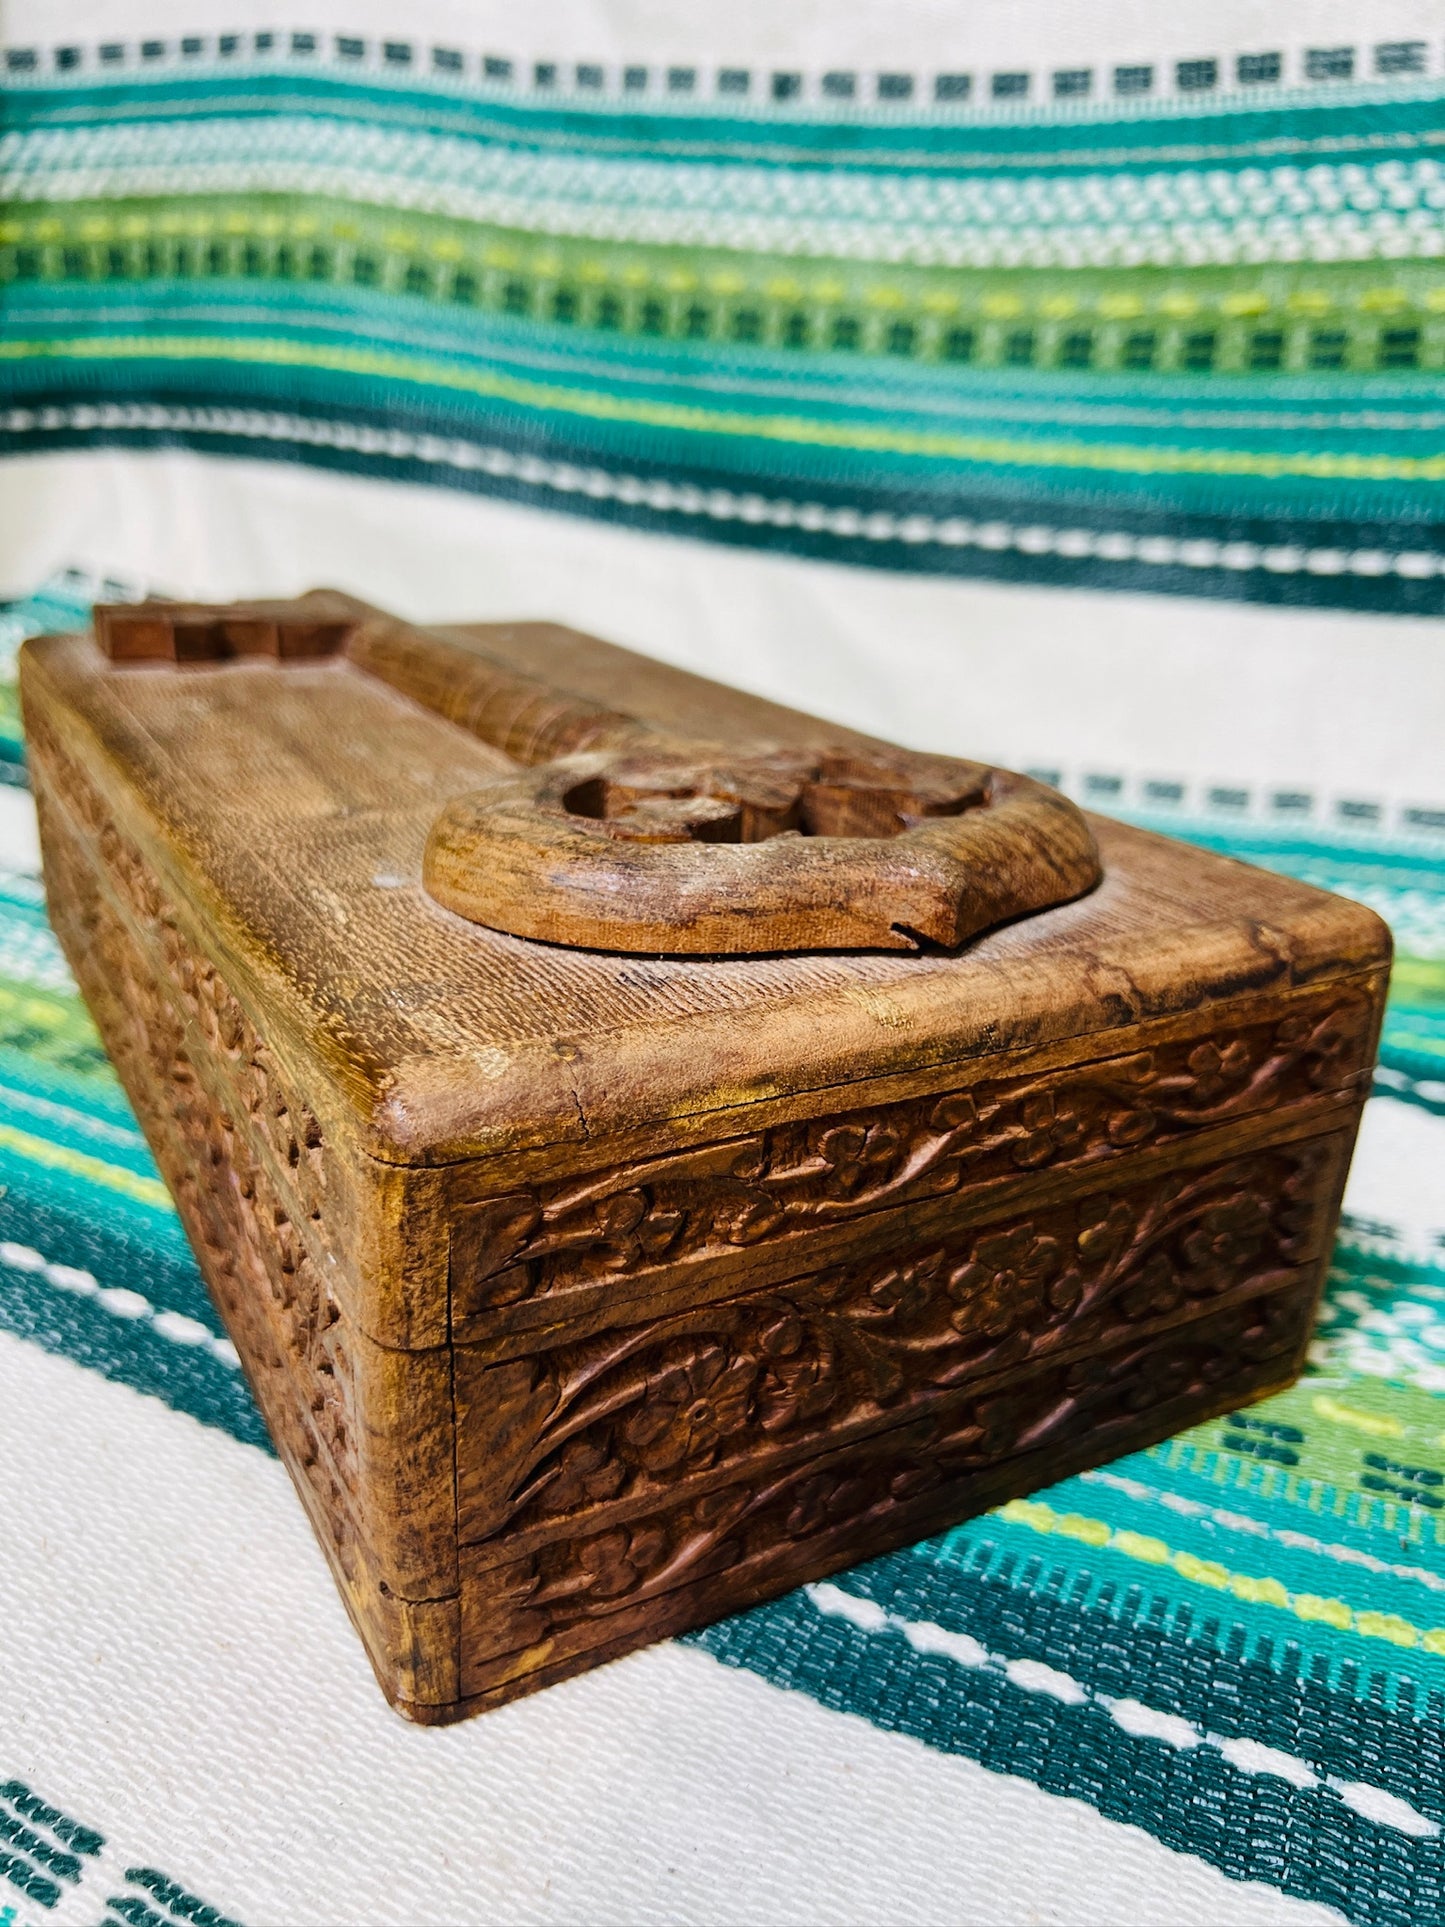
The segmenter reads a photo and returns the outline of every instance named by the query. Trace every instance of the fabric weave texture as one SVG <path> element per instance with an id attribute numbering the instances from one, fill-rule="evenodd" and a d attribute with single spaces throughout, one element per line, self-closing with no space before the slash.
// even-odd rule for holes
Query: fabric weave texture
<path id="1" fill-rule="evenodd" d="M 12 1385 L 10 1459 L 33 1465 L 35 1567 L 10 1572 L 0 1622 L 23 1628 L 46 1691 L 0 1713 L 0 1926 L 400 1918 L 848 1919 L 850 1897 L 879 1918 L 1345 1920 L 1396 1927 L 1445 1918 L 1445 802 L 1438 761 L 1441 685 L 1409 654 L 1445 599 L 1441 374 L 1445 364 L 1445 47 L 1393 0 L 1351 29 L 1321 0 L 1277 38 L 1187 9 L 1178 41 L 1140 43 L 1101 13 L 1091 54 L 1069 21 L 999 28 L 977 56 L 913 8 L 890 64 L 858 24 L 792 54 L 753 14 L 649 48 L 596 8 L 527 25 L 429 0 L 405 22 L 378 0 L 318 25 L 230 22 L 196 0 L 99 35 L 67 32 L 64 6 L 0 14 L 0 480 L 63 525 L 112 484 L 154 521 L 173 472 L 254 510 L 253 545 L 136 581 L 119 537 L 76 519 L 75 568 L 47 575 L 1 533 L 0 923 L 0 1375 Z M 801 651 L 812 623 L 885 683 L 914 611 L 964 657 L 979 619 L 1029 621 L 1044 641 L 927 746 L 982 753 L 1010 715 L 1027 764 L 1089 804 L 1361 899 L 1391 922 L 1398 951 L 1378 1070 L 1307 1376 L 1283 1395 L 450 1735 L 393 1734 L 291 1522 L 279 1468 L 154 1166 L 49 931 L 35 858 L 13 667 L 25 635 L 80 626 L 103 597 L 305 587 L 281 552 L 278 462 L 303 471 L 300 547 L 345 525 L 357 483 L 422 572 L 438 503 L 464 498 L 480 570 L 535 528 L 531 582 L 585 541 L 684 632 L 704 578 L 789 609 Z M 168 1523 L 116 1602 L 136 1745 L 177 1775 L 166 1803 L 126 1786 L 71 1675 L 93 1620 L 47 1591 L 45 1541 L 70 1489 L 129 1521 L 107 1454 L 174 1476 L 157 1520 L 194 1488 L 237 1550 L 235 1652 L 156 1711 L 144 1628 L 215 1608 L 185 1526 Z M 719 1813 L 756 1834 L 733 1914 L 721 1874 L 689 1876 L 666 1776 L 623 1761 L 636 1839 L 659 1819 L 652 1882 L 588 1819 L 586 1867 L 525 1803 L 578 1772 L 575 1733 L 602 1749 L 664 1717 L 719 1733 Z M 288 1680 L 305 1670 L 276 1626 L 293 1622 L 357 1669 L 312 1721 L 366 1762 L 313 1839 L 314 1868 L 266 1857 L 263 1780 L 283 1726 L 257 1727 L 263 1625 Z M 1172 763 L 1168 726 L 1198 699 L 1195 652 L 1265 702 L 1270 664 L 1299 629 L 1359 702 L 1330 752 L 1301 749 L 1291 689 L 1249 764 L 1229 733 Z M 1157 626 L 1159 679 L 1103 755 L 1028 738 L 1030 707 L 1091 648 L 1108 710 L 1110 630 Z M 206 1822 L 177 1785 L 209 1774 L 206 1718 L 239 1767 L 233 1818 Z M 346 1885 L 403 1823 L 420 1857 L 379 1884 Z M 983 1844 L 976 1914 L 944 1902 L 969 1829 Z M 818 1864 L 830 1807 L 862 1843 L 844 1883 Z M 480 1789 L 529 1843 L 525 1870 L 484 1840 Z M 897 591 L 897 635 L 847 625 L 881 581 Z M 67 1408 L 93 1447 L 71 1467 L 45 1415 Z M 557 614 L 586 607 L 588 584 L 559 580 Z M 387 600 L 361 554 L 344 586 Z M 294 1761 L 277 1770 L 294 1811 L 306 1798 Z M 691 666 L 744 679 L 697 644 Z M 577 1785 L 588 1816 L 618 1791 Z M 777 1797 L 737 1805 L 750 1774 Z M 172 1590 L 146 1600 L 146 1559 Z"/>

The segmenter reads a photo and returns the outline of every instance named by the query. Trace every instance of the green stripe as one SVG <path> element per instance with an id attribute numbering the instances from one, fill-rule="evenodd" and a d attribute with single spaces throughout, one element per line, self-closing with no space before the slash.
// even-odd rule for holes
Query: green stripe
<path id="1" fill-rule="evenodd" d="M 611 423 L 848 451 L 919 456 L 942 462 L 1116 472 L 1140 476 L 1179 475 L 1438 484 L 1445 480 L 1445 456 L 1411 457 L 1352 454 L 1346 451 L 1289 454 L 1232 449 L 1181 448 L 922 433 L 828 423 L 790 414 L 748 414 L 700 405 L 661 404 L 480 372 L 414 355 L 330 347 L 277 337 L 155 335 L 0 341 L 0 360 L 40 362 L 47 359 L 104 361 L 231 362 L 359 375 L 384 382 L 429 385 L 525 407 Z"/>

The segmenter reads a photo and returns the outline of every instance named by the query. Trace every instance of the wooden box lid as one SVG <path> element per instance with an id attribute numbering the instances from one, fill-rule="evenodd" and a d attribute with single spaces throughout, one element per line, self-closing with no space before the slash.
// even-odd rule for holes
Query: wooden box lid
<path id="1" fill-rule="evenodd" d="M 846 951 L 740 956 L 644 956 L 560 947 L 484 927 L 442 907 L 422 884 L 428 837 L 445 806 L 519 768 L 504 752 L 385 680 L 344 639 L 376 614 L 322 595 L 294 647 L 228 647 L 192 646 L 176 605 L 118 620 L 109 658 L 88 635 L 27 643 L 21 673 L 28 727 L 49 731 L 188 908 L 222 971 L 324 1120 L 374 1158 L 404 1165 L 521 1157 L 606 1143 L 726 1137 L 812 1095 L 868 1080 L 883 1096 L 970 1060 L 1034 1054 L 1120 1029 L 1210 1003 L 1350 974 L 1389 957 L 1386 927 L 1368 910 L 1300 883 L 1102 818 L 1089 819 L 1104 872 L 1095 889 L 955 946 L 912 954 Z M 723 742 L 771 741 L 857 754 L 890 747 L 552 625 L 528 623 L 427 631 L 421 643 L 542 685 L 561 703 L 620 706 L 648 726 Z"/>

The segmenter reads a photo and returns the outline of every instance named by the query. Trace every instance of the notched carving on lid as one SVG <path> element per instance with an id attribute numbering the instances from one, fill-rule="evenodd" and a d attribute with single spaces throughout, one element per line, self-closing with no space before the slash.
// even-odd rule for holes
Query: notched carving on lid
<path id="1" fill-rule="evenodd" d="M 1022 775 L 839 732 L 835 745 L 766 740 L 725 744 L 674 733 L 516 670 L 441 632 L 406 624 L 329 590 L 289 603 L 107 605 L 96 612 L 100 647 L 118 663 L 218 664 L 249 656 L 296 662 L 338 655 L 527 769 L 451 800 L 432 824 L 422 869 L 425 888 L 437 903 L 467 920 L 526 939 L 629 954 L 732 955 L 956 945 L 990 927 L 1079 897 L 1101 878 L 1097 846 L 1082 814 L 1058 793 Z"/>

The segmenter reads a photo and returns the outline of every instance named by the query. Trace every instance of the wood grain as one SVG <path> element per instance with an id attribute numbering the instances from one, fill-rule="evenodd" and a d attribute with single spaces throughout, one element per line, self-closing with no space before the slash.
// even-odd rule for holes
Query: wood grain
<path id="1" fill-rule="evenodd" d="M 984 767 L 905 752 L 544 624 L 421 632 L 328 591 L 294 605 L 153 606 L 101 615 L 102 638 L 46 638 L 22 651 L 22 692 L 55 925 L 175 1198 L 202 1268 L 388 1697 L 411 1719 L 450 1721 L 865 1557 L 1287 1383 L 1303 1356 L 1377 1037 L 1390 952 L 1382 924 L 1359 905 L 1098 818 L 1085 827 L 1104 869 L 1097 887 L 942 949 L 642 956 L 540 943 L 453 914 L 426 887 L 435 826 L 583 758 L 599 848 L 727 858 L 857 843 L 874 887 L 912 837 L 998 827 L 1008 779 Z M 696 780 L 665 796 L 654 784 L 680 754 Z M 813 812 L 813 835 L 787 836 L 789 812 Z M 721 805 L 740 841 L 709 842 Z M 517 871 L 518 903 L 546 898 Z"/>
<path id="2" fill-rule="evenodd" d="M 916 949 L 925 940 L 952 947 L 996 923 L 1081 896 L 1099 882 L 1098 852 L 1082 813 L 1057 793 L 1015 774 L 862 738 L 811 747 L 786 731 L 710 741 L 557 689 L 442 634 L 383 620 L 360 623 L 346 642 L 350 660 L 534 770 L 452 800 L 433 823 L 422 864 L 425 887 L 438 902 L 475 922 L 537 940 L 625 952 L 728 955 L 832 949 Z"/>

